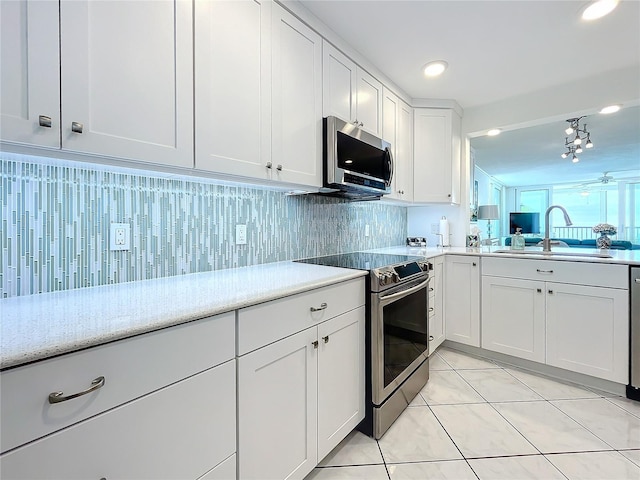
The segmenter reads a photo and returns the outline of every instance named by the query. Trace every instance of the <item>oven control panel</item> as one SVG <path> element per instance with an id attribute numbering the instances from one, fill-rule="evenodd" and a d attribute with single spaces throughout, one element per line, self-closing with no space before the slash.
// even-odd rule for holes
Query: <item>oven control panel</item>
<path id="1" fill-rule="evenodd" d="M 394 285 L 421 275 L 428 274 L 433 269 L 433 265 L 429 261 L 424 261 L 410 262 L 396 265 L 383 267 L 371 271 L 373 278 L 377 279 L 378 285 L 385 286 Z"/>

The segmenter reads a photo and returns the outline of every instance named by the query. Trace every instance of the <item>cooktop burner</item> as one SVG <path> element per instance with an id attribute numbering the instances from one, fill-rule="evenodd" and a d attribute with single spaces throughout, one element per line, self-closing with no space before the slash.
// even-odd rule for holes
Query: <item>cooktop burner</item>
<path id="1" fill-rule="evenodd" d="M 394 254 L 388 254 L 361 252 L 353 252 L 355 253 L 340 254 L 327 256 L 296 260 L 296 262 L 327 266 L 364 270 L 372 270 L 384 267 L 405 263 L 423 261 L 424 257 Z"/>

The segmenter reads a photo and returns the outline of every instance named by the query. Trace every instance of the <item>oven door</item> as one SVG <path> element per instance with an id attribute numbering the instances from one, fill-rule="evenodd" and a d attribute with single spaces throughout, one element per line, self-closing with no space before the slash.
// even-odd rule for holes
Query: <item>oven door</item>
<path id="1" fill-rule="evenodd" d="M 390 394 L 411 375 L 416 368 L 428 358 L 428 284 L 432 278 L 428 277 L 381 293 L 372 293 L 371 326 L 371 347 L 372 400 L 375 405 L 381 405 Z"/>

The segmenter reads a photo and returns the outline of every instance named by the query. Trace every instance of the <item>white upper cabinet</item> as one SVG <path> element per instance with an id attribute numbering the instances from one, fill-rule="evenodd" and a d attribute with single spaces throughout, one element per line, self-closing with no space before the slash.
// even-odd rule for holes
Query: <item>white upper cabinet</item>
<path id="1" fill-rule="evenodd" d="M 381 136 L 383 128 L 382 122 L 383 87 L 381 83 L 358 66 L 351 60 L 327 42 L 323 40 L 323 116 L 336 116 L 344 120 L 358 125 L 363 129 L 377 136 Z"/>
<path id="2" fill-rule="evenodd" d="M 274 2 L 272 20 L 272 159 L 273 180 L 320 187 L 322 183 L 322 44 L 321 37 L 298 19 Z"/>
<path id="3" fill-rule="evenodd" d="M 271 170 L 266 167 L 271 157 L 271 134 L 270 41 L 271 13 L 270 2 L 249 0 L 230 0 L 226 1 L 199 1 L 195 3 L 195 136 L 196 148 L 195 165 L 198 169 L 265 179 L 271 178 Z"/>
<path id="4" fill-rule="evenodd" d="M 415 108 L 414 137 L 414 201 L 429 203 L 447 203 L 460 204 L 461 142 L 461 120 L 458 114 L 450 109 Z"/>
<path id="5" fill-rule="evenodd" d="M 394 161 L 394 169 L 392 181 L 392 191 L 389 196 L 394 199 L 410 201 L 413 199 L 413 109 L 406 104 L 388 89 L 383 86 L 382 131 L 382 138 L 390 142 Z"/>
<path id="6" fill-rule="evenodd" d="M 335 116 L 346 121 L 355 122 L 356 118 L 357 70 L 356 64 L 343 54 L 325 41 L 323 41 L 323 116 Z"/>
<path id="7" fill-rule="evenodd" d="M 62 0 L 60 4 L 60 31 L 62 112 L 61 135 L 64 150 L 170 165 L 193 167 L 193 85 L 192 2 L 187 0 L 137 1 L 84 1 Z"/>
<path id="8" fill-rule="evenodd" d="M 60 148 L 60 111 L 59 50 L 58 46 L 59 30 L 58 2 L 50 2 L 22 0 L 24 1 L 0 1 L 0 140 L 56 148 Z"/>

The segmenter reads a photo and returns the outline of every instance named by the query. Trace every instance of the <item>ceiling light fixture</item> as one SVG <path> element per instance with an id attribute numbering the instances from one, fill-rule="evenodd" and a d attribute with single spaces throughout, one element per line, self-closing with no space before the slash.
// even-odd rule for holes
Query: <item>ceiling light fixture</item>
<path id="1" fill-rule="evenodd" d="M 487 134 L 489 136 L 495 136 L 500 134 L 501 132 L 501 130 L 496 128 L 488 131 Z"/>
<path id="2" fill-rule="evenodd" d="M 423 71 L 425 76 L 430 77 L 435 77 L 441 75 L 445 71 L 448 66 L 448 62 L 441 60 L 430 62 L 424 66 Z"/>
<path id="3" fill-rule="evenodd" d="M 561 154 L 561 158 L 566 158 L 571 155 L 573 163 L 577 163 L 580 159 L 575 155 L 582 153 L 582 140 L 586 139 L 585 148 L 593 148 L 593 143 L 590 138 L 590 132 L 586 130 L 587 125 L 580 126 L 580 120 L 586 117 L 582 116 L 582 117 L 573 118 L 565 120 L 571 125 L 564 132 L 569 135 L 575 133 L 575 137 L 570 139 L 569 136 L 565 136 L 565 146 L 567 150 Z"/>
<path id="4" fill-rule="evenodd" d="M 609 114 L 618 112 L 621 108 L 621 105 L 612 105 L 602 108 L 599 112 L 599 113 L 604 114 Z"/>
<path id="5" fill-rule="evenodd" d="M 583 20 L 591 21 L 602 17 L 608 14 L 615 9 L 618 3 L 618 0 L 598 0 L 593 2 L 583 10 L 582 17 Z"/>

